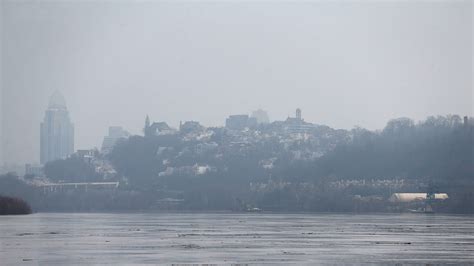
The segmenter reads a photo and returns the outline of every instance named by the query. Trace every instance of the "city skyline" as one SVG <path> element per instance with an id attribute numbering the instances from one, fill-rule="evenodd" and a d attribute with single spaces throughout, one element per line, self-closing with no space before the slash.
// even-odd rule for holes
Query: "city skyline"
<path id="1" fill-rule="evenodd" d="M 389 119 L 406 116 L 417 121 L 432 115 L 473 115 L 472 72 L 472 3 L 467 1 L 408 3 L 364 3 L 343 5 L 320 1 L 293 4 L 283 3 L 236 3 L 204 4 L 140 3 L 32 2 L 1 1 L 2 61 L 2 151 L 6 162 L 22 163 L 35 161 L 39 152 L 39 133 L 37 129 L 50 94 L 55 90 L 60 90 L 68 100 L 68 108 L 76 127 L 76 145 L 79 150 L 99 146 L 109 126 L 122 126 L 133 134 L 141 133 L 144 115 L 148 114 L 157 121 L 165 121 L 176 128 L 180 121 L 195 120 L 207 126 L 222 126 L 229 115 L 248 114 L 257 109 L 266 110 L 272 120 L 283 120 L 298 107 L 302 109 L 306 121 L 338 128 L 349 129 L 356 125 L 373 130 L 383 128 Z"/>
<path id="2" fill-rule="evenodd" d="M 474 0 L 266 0 L 262 1 L 216 0 L 0 0 L 0 219 L 0 266 L 30 264 L 49 265 L 240 264 L 390 264 L 463 265 L 474 261 Z"/>
<path id="3" fill-rule="evenodd" d="M 257 109 L 244 112 L 238 112 L 234 114 L 222 115 L 222 123 L 210 125 L 205 124 L 198 120 L 188 119 L 184 119 L 177 121 L 170 121 L 159 119 L 158 117 L 151 122 L 164 122 L 170 125 L 173 130 L 178 129 L 181 122 L 194 121 L 201 123 L 204 127 L 226 127 L 226 121 L 229 117 L 236 116 L 245 115 L 251 118 L 253 113 L 257 111 L 263 111 L 269 113 L 268 110 L 257 108 Z M 103 125 L 106 130 L 103 134 L 95 136 L 98 140 L 96 145 L 79 147 L 76 149 L 92 149 L 96 148 L 100 150 L 103 144 L 103 139 L 107 137 L 107 133 L 112 128 L 122 128 L 127 131 L 131 131 L 130 135 L 143 135 L 143 121 L 142 117 L 137 117 L 136 121 L 142 124 L 142 127 L 135 128 L 131 130 L 118 124 Z M 60 91 L 55 90 L 49 98 L 48 109 L 50 109 L 52 105 L 62 105 L 66 106 L 64 97 Z M 292 110 L 288 111 L 287 115 L 282 117 L 274 118 L 270 116 L 269 122 L 282 121 L 289 118 L 298 118 L 298 111 L 301 116 L 302 109 L 296 107 Z M 45 164 L 40 160 L 34 160 L 26 161 L 24 163 L 36 163 Z M 454 115 L 458 115 L 462 118 L 466 116 L 471 117 L 473 115 L 465 114 L 451 114 Z M 318 125 L 325 125 L 327 124 L 318 123 L 307 119 L 307 122 Z M 371 130 L 380 130 L 384 127 L 376 128 L 361 127 Z M 22 165 L 22 163 L 5 161 L 6 163 Z M 354 125 L 354 127 L 340 128 L 343 129 L 349 130 L 360 125 Z M 76 151 L 73 147 L 69 155 Z M 69 111 L 66 107 L 66 111 L 69 115 Z M 73 139 L 73 145 L 76 146 L 76 145 Z M 445 114 L 435 114 L 438 115 L 447 115 Z M 399 118 L 397 117 L 393 117 L 392 119 Z M 415 118 L 414 122 L 418 122 Z M 39 123 L 43 124 L 44 121 Z M 411 119 L 411 117 L 406 117 Z"/>

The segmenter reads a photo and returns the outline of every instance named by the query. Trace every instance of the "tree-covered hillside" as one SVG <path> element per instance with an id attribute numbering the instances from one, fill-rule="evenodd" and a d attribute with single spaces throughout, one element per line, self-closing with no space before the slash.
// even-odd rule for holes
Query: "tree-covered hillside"
<path id="1" fill-rule="evenodd" d="M 240 132 L 226 130 L 218 131 L 201 132 L 205 137 L 188 138 L 182 135 L 172 135 L 145 137 L 135 136 L 118 144 L 109 156 L 119 174 L 127 178 L 131 184 L 148 187 L 154 185 L 161 186 L 178 185 L 181 179 L 192 179 L 199 183 L 210 178 L 213 182 L 244 183 L 266 180 L 271 178 L 289 181 L 316 181 L 330 177 L 334 179 L 393 179 L 397 178 L 429 180 L 433 182 L 448 183 L 470 183 L 474 176 L 473 150 L 474 144 L 473 125 L 464 125 L 459 116 L 429 117 L 429 118 L 416 124 L 413 120 L 403 118 L 391 120 L 381 132 L 374 132 L 359 128 L 348 131 L 339 131 L 321 126 L 303 133 L 285 133 L 269 126 Z M 183 181 L 183 186 L 189 181 Z"/>

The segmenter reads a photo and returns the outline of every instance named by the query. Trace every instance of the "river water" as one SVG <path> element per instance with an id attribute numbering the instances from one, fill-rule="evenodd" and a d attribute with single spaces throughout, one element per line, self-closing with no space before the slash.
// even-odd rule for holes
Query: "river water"
<path id="1" fill-rule="evenodd" d="M 346 214 L 270 214 L 264 213 L 246 214 L 224 213 L 151 213 L 142 214 L 64 213 L 39 213 L 25 216 L 0 216 L 0 265 L 144 264 L 199 263 L 226 263 L 253 264 L 286 263 L 308 264 L 321 263 L 336 264 L 423 263 L 456 263 L 474 263 L 474 216 L 462 216 L 431 214 L 366 214 L 362 215 Z"/>

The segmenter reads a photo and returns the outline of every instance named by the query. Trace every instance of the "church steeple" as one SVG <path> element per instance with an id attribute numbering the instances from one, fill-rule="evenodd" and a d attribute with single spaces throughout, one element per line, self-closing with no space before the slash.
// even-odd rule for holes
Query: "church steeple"
<path id="1" fill-rule="evenodd" d="M 150 125 L 150 120 L 148 115 L 147 114 L 145 121 L 145 128 L 148 128 Z"/>
<path id="2" fill-rule="evenodd" d="M 145 126 L 143 130 L 146 137 L 149 128 L 150 126 L 150 120 L 148 115 L 146 115 L 145 124 Z"/>

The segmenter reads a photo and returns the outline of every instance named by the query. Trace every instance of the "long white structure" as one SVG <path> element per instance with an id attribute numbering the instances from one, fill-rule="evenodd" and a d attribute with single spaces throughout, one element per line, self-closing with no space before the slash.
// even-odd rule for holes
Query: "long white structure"
<path id="1" fill-rule="evenodd" d="M 36 186 L 41 187 L 43 188 L 45 192 L 49 192 L 60 191 L 64 189 L 83 189 L 87 191 L 89 189 L 114 189 L 118 188 L 119 184 L 119 182 L 77 182 L 75 183 L 44 183 L 36 184 Z"/>
<path id="2" fill-rule="evenodd" d="M 389 201 L 402 203 L 403 202 L 408 202 L 426 200 L 428 199 L 428 193 L 393 193 L 389 199 Z M 444 200 L 449 198 L 447 193 L 435 193 L 434 195 L 434 199 L 437 200 Z"/>

